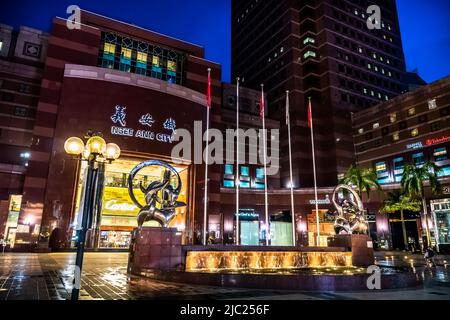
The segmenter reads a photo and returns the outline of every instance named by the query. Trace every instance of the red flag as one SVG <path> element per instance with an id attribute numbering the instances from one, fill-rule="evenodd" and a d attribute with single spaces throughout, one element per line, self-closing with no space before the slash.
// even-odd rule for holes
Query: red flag
<path id="1" fill-rule="evenodd" d="M 208 78 L 207 95 L 207 107 L 210 108 L 211 108 L 211 75 L 210 73 L 211 69 L 208 69 Z"/>
<path id="2" fill-rule="evenodd" d="M 261 93 L 260 102 L 260 117 L 263 118 L 264 118 L 265 114 L 264 101 L 264 93 L 262 89 Z"/>
<path id="3" fill-rule="evenodd" d="M 312 126 L 312 118 L 311 105 L 311 101 L 309 98 L 308 107 L 308 127 L 311 128 Z"/>

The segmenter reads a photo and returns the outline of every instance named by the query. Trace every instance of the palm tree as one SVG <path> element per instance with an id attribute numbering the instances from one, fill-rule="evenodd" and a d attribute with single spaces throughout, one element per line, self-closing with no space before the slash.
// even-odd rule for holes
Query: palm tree
<path id="1" fill-rule="evenodd" d="M 380 211 L 384 213 L 396 213 L 400 210 L 402 227 L 403 237 L 405 247 L 406 251 L 408 247 L 408 243 L 406 231 L 406 227 L 404 217 L 404 211 L 419 212 L 421 207 L 420 201 L 413 199 L 407 195 L 401 190 L 397 189 L 387 194 L 387 198 L 384 201 L 383 206 Z"/>
<path id="2" fill-rule="evenodd" d="M 366 192 L 368 199 L 372 190 L 373 189 L 381 191 L 381 187 L 378 181 L 377 175 L 374 169 L 371 168 L 365 169 L 360 168 L 353 165 L 349 167 L 344 176 L 339 182 L 339 184 L 344 184 L 356 187 L 358 195 L 362 198 L 363 192 Z"/>
<path id="3" fill-rule="evenodd" d="M 423 165 L 419 166 L 410 163 L 405 165 L 401 181 L 401 185 L 408 196 L 412 198 L 420 199 L 422 202 L 427 238 L 427 245 L 430 246 L 430 234 L 427 215 L 427 208 L 424 190 L 424 182 L 428 181 L 430 187 L 433 194 L 439 194 L 441 190 L 441 186 L 437 175 L 443 170 L 433 162 L 427 161 Z"/>

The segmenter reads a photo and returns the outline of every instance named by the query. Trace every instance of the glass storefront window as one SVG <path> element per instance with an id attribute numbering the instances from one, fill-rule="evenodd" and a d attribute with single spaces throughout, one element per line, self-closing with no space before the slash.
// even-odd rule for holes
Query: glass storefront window
<path id="1" fill-rule="evenodd" d="M 251 245 L 255 246 L 259 245 L 259 222 L 257 221 L 240 221 L 240 244 L 243 245 Z"/>
<path id="2" fill-rule="evenodd" d="M 291 246 L 292 244 L 292 224 L 287 222 L 283 222 L 276 221 L 272 222 L 271 222 L 270 226 L 271 238 L 271 245 L 276 246 Z"/>
<path id="3" fill-rule="evenodd" d="M 139 212 L 139 208 L 134 205 L 128 193 L 127 182 L 130 170 L 141 162 L 141 159 L 135 158 L 122 157 L 111 164 L 106 164 L 105 171 L 103 195 L 101 199 L 100 228 L 100 234 L 99 243 L 100 247 L 111 248 L 120 248 L 128 246 L 130 233 L 137 225 L 137 216 Z M 154 166 L 145 168 L 139 172 L 134 181 L 133 187 L 137 199 L 141 204 L 145 204 L 144 196 L 140 189 L 140 182 L 145 186 L 156 180 L 161 180 L 164 174 L 163 168 Z M 178 200 L 187 204 L 188 182 L 188 166 L 183 166 L 173 165 L 178 172 L 182 182 L 182 188 Z M 177 214 L 170 224 L 171 227 L 176 228 L 180 231 L 184 231 L 186 216 L 186 207 L 176 208 Z M 83 163 L 80 173 L 79 183 L 77 193 L 74 224 L 77 223 L 82 200 L 82 185 L 86 164 Z M 155 222 L 146 222 L 144 226 L 160 226 Z M 174 176 L 170 183 L 172 187 L 176 187 L 176 180 Z"/>
<path id="4" fill-rule="evenodd" d="M 436 239 L 439 245 L 445 244 L 446 245 L 450 245 L 450 199 L 442 199 L 438 200 L 431 200 L 431 207 L 433 212 L 433 216 L 437 233 Z"/>
<path id="5" fill-rule="evenodd" d="M 102 231 L 100 235 L 99 243 L 101 248 L 128 248 L 131 239 L 131 235 L 130 232 L 126 232 L 106 231 Z"/>

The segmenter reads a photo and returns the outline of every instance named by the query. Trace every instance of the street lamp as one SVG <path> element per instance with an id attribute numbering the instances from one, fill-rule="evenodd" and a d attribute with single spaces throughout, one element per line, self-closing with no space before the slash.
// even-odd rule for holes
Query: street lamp
<path id="1" fill-rule="evenodd" d="M 120 149 L 118 145 L 113 143 L 106 143 L 102 137 L 101 133 L 92 133 L 90 130 L 85 137 L 86 143 L 81 139 L 77 137 L 71 137 L 66 140 L 64 147 L 66 153 L 72 156 L 78 161 L 87 161 L 87 168 L 85 189 L 84 202 L 82 206 L 81 228 L 78 230 L 77 245 L 77 251 L 75 265 L 75 274 L 74 285 L 71 296 L 71 300 L 78 300 L 81 283 L 81 274 L 86 237 L 86 233 L 92 220 L 94 203 L 94 197 L 95 185 L 97 180 L 98 166 L 106 162 L 110 163 L 120 157 Z"/>

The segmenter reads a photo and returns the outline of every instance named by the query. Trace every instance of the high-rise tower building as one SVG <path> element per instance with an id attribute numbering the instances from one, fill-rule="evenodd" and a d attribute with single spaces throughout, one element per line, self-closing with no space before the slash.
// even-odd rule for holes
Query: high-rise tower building
<path id="1" fill-rule="evenodd" d="M 232 5 L 232 75 L 241 77 L 246 87 L 257 89 L 264 82 L 268 97 L 268 117 L 281 120 L 285 117 L 285 91 L 290 90 L 294 183 L 295 187 L 308 187 L 313 185 L 310 133 L 307 123 L 307 101 L 311 96 L 314 124 L 318 186 L 334 185 L 337 179 L 354 160 L 354 150 L 351 131 L 351 113 L 361 110 L 396 96 L 405 90 L 404 82 L 405 64 L 395 0 L 372 1 L 318 0 L 295 1 L 291 0 L 260 0 L 242 1 L 233 0 Z M 289 166 L 286 123 L 280 120 L 281 126 L 280 156 L 281 160 L 281 186 L 286 187 L 289 182 Z M 367 13 L 368 7 L 374 4 L 381 8 L 381 29 L 368 29 L 367 21 L 372 14 Z"/>

